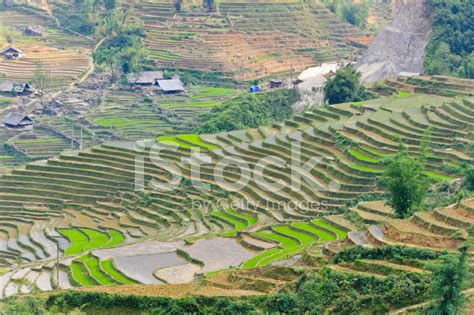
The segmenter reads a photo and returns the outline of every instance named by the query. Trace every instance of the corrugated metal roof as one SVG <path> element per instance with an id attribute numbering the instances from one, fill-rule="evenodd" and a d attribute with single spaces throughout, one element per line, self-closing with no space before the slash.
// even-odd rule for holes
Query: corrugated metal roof
<path id="1" fill-rule="evenodd" d="M 4 124 L 12 125 L 16 126 L 21 125 L 29 125 L 33 124 L 33 120 L 31 119 L 26 115 L 25 114 L 9 113 L 4 119 Z"/>
<path id="2" fill-rule="evenodd" d="M 0 92 L 10 93 L 17 92 L 15 93 L 20 93 L 24 92 L 25 88 L 29 88 L 30 87 L 28 83 L 24 82 L 23 83 L 13 82 L 3 81 L 5 82 L 0 82 Z"/>
<path id="3" fill-rule="evenodd" d="M 161 71 L 146 71 L 136 74 L 128 74 L 127 79 L 128 83 L 135 84 L 153 84 L 157 81 L 155 80 L 160 80 L 164 78 L 164 73 Z"/>
<path id="4" fill-rule="evenodd" d="M 3 50 L 2 50 L 0 54 L 2 54 L 10 50 L 13 50 L 21 54 L 24 52 L 20 49 L 14 46 L 10 46 L 8 47 Z"/>
<path id="5" fill-rule="evenodd" d="M 174 79 L 172 80 L 158 80 L 157 83 L 160 88 L 164 91 L 166 92 L 170 92 L 185 91 L 184 85 L 183 84 L 181 80 Z"/>

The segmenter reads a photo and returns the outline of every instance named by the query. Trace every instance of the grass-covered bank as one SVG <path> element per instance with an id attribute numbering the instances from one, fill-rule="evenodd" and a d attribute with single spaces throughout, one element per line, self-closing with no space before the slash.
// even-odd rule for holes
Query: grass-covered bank
<path id="1" fill-rule="evenodd" d="M 412 273 L 385 278 L 378 278 L 361 274 L 346 274 L 326 268 L 315 274 L 307 274 L 300 279 L 294 289 L 289 289 L 284 293 L 273 294 L 261 296 L 250 296 L 242 298 L 193 296 L 175 299 L 167 297 L 158 297 L 108 294 L 97 292 L 85 292 L 71 291 L 49 296 L 46 301 L 35 301 L 38 309 L 45 310 L 35 313 L 44 315 L 46 311 L 53 312 L 69 312 L 79 309 L 86 314 L 111 314 L 124 313 L 159 314 L 253 314 L 261 312 L 266 313 L 300 314 L 306 312 L 318 314 L 326 311 L 344 314 L 355 313 L 363 311 L 384 312 L 390 309 L 401 307 L 419 302 L 428 298 L 429 279 L 425 276 Z M 14 299 L 6 303 L 15 303 Z"/>

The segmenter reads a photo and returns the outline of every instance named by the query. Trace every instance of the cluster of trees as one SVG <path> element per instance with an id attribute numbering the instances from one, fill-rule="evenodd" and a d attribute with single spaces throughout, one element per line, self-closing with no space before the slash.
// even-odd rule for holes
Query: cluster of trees
<path id="1" fill-rule="evenodd" d="M 54 6 L 54 15 L 59 18 L 61 25 L 77 32 L 87 35 L 93 35 L 97 26 L 99 25 L 104 13 L 108 11 L 113 10 L 121 6 L 119 0 L 75 0 L 72 6 L 59 4 Z"/>
<path id="2" fill-rule="evenodd" d="M 329 104 L 336 104 L 348 102 L 356 102 L 366 100 L 372 97 L 370 93 L 369 94 L 360 80 L 360 73 L 351 65 L 347 66 L 347 67 L 339 69 L 334 77 L 327 82 L 324 88 L 325 101 Z"/>
<path id="3" fill-rule="evenodd" d="M 351 1 L 329 0 L 323 0 L 323 2 L 329 10 L 336 14 L 345 21 L 357 27 L 364 28 L 366 25 L 369 14 L 368 4 L 364 1 L 360 1 L 359 3 L 355 3 Z"/>
<path id="4" fill-rule="evenodd" d="M 108 11 L 96 31 L 105 40 L 99 48 L 95 51 L 93 56 L 96 64 L 105 66 L 111 71 L 113 80 L 121 73 L 127 74 L 141 71 L 144 68 L 151 65 L 149 58 L 149 53 L 145 45 L 146 31 L 141 20 L 134 15 L 131 10 L 124 10 L 119 8 Z"/>
<path id="5" fill-rule="evenodd" d="M 246 94 L 227 101 L 222 106 L 216 107 L 212 110 L 203 124 L 196 128 L 195 132 L 200 134 L 209 133 L 213 133 L 251 128 L 255 128 L 262 125 L 283 121 L 292 115 L 292 105 L 297 101 L 298 97 L 297 92 L 292 89 L 279 89 L 272 91 L 250 94 Z"/>
<path id="6" fill-rule="evenodd" d="M 431 40 L 426 51 L 425 64 L 426 72 L 430 74 L 447 75 L 452 75 L 461 77 L 474 78 L 474 24 L 472 21 L 472 9 L 474 6 L 474 0 L 453 0 L 449 1 L 432 1 L 433 19 L 433 32 Z"/>

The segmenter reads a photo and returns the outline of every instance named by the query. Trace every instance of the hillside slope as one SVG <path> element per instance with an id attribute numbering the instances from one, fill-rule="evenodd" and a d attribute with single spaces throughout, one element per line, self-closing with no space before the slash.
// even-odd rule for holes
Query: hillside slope
<path id="1" fill-rule="evenodd" d="M 176 12 L 172 0 L 140 1 L 129 3 L 143 19 L 149 32 L 147 43 L 153 58 L 161 67 L 169 67 L 224 72 L 242 80 L 247 80 L 279 73 L 290 73 L 292 69 L 296 72 L 321 62 L 346 58 L 355 53 L 361 45 L 370 43 L 370 37 L 348 23 L 341 22 L 339 18 L 318 1 L 268 1 L 264 2 L 242 1 L 219 1 L 215 12 L 208 12 L 198 8 L 191 9 L 188 1 L 184 1 L 182 12 Z"/>
<path id="2" fill-rule="evenodd" d="M 432 30 L 431 25 L 431 17 L 427 0 L 417 0 L 415 1 L 409 1 L 400 7 L 395 20 L 378 34 L 373 43 L 358 62 L 357 67 L 362 74 L 362 79 L 367 82 L 374 82 L 382 80 L 390 76 L 398 75 L 401 72 L 420 73 L 424 72 L 424 62 L 425 50 L 431 35 Z"/>

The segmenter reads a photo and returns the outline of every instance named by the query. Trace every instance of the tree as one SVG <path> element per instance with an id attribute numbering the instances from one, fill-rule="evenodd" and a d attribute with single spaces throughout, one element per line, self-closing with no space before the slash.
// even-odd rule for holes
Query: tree
<path id="1" fill-rule="evenodd" d="M 450 254 L 444 255 L 439 258 L 440 263 L 433 266 L 432 278 L 432 294 L 435 301 L 436 301 L 433 306 L 429 311 L 430 314 L 443 315 L 447 315 L 462 314 L 462 309 L 466 300 L 462 293 L 463 288 L 466 280 L 469 276 L 468 263 L 468 246 L 464 245 L 459 249 L 460 254 L 456 255 Z"/>
<path id="2" fill-rule="evenodd" d="M 388 204 L 392 206 L 399 218 L 407 218 L 418 208 L 422 206 L 424 200 L 428 189 L 428 182 L 427 177 L 424 172 L 425 169 L 424 164 L 420 159 L 409 156 L 408 152 L 402 145 L 398 154 L 383 161 L 387 164 L 387 168 L 383 176 L 382 182 L 384 186 L 389 194 Z"/>
<path id="3" fill-rule="evenodd" d="M 37 89 L 41 91 L 45 91 L 49 87 L 51 83 L 51 79 L 49 75 L 45 71 L 43 62 L 39 61 L 35 62 L 35 67 L 34 75 L 32 79 L 32 81 Z"/>
<path id="4" fill-rule="evenodd" d="M 433 21 L 432 23 L 433 29 L 431 39 L 426 49 L 425 65 L 425 69 L 428 74 L 435 74 L 452 75 L 472 78 L 473 75 L 472 71 L 473 65 L 472 55 L 474 52 L 474 23 L 472 23 L 472 14 L 473 0 L 451 0 L 449 1 L 431 1 Z"/>
<path id="5" fill-rule="evenodd" d="M 203 0 L 203 4 L 205 8 L 206 8 L 210 11 L 212 11 L 213 10 L 215 5 L 214 0 Z"/>
<path id="6" fill-rule="evenodd" d="M 179 12 L 180 10 L 181 12 L 182 6 L 182 0 L 175 0 L 174 4 L 175 10 Z"/>
<path id="7" fill-rule="evenodd" d="M 368 16 L 368 6 L 364 3 L 357 4 L 353 3 L 343 3 L 339 9 L 340 11 L 340 16 L 347 22 L 355 26 L 363 28 L 367 22 Z"/>
<path id="8" fill-rule="evenodd" d="M 473 166 L 469 166 L 464 172 L 464 176 L 463 185 L 466 189 L 470 191 L 474 191 L 474 168 Z"/>
<path id="9" fill-rule="evenodd" d="M 335 77 L 329 80 L 324 87 L 325 99 L 329 104 L 337 104 L 347 102 L 355 102 L 364 100 L 370 97 L 363 85 L 360 81 L 360 75 L 352 65 L 350 65 L 337 71 Z"/>
<path id="10" fill-rule="evenodd" d="M 125 74 L 129 73 L 133 73 L 141 71 L 144 65 L 148 61 L 149 53 L 145 44 L 146 32 L 141 21 L 132 14 L 130 10 L 124 11 L 118 8 L 109 11 L 102 21 L 100 26 L 97 30 L 98 35 L 107 37 L 107 39 L 94 54 L 94 59 L 97 64 L 107 65 L 112 74 L 112 80 L 115 80 L 119 71 Z"/>

